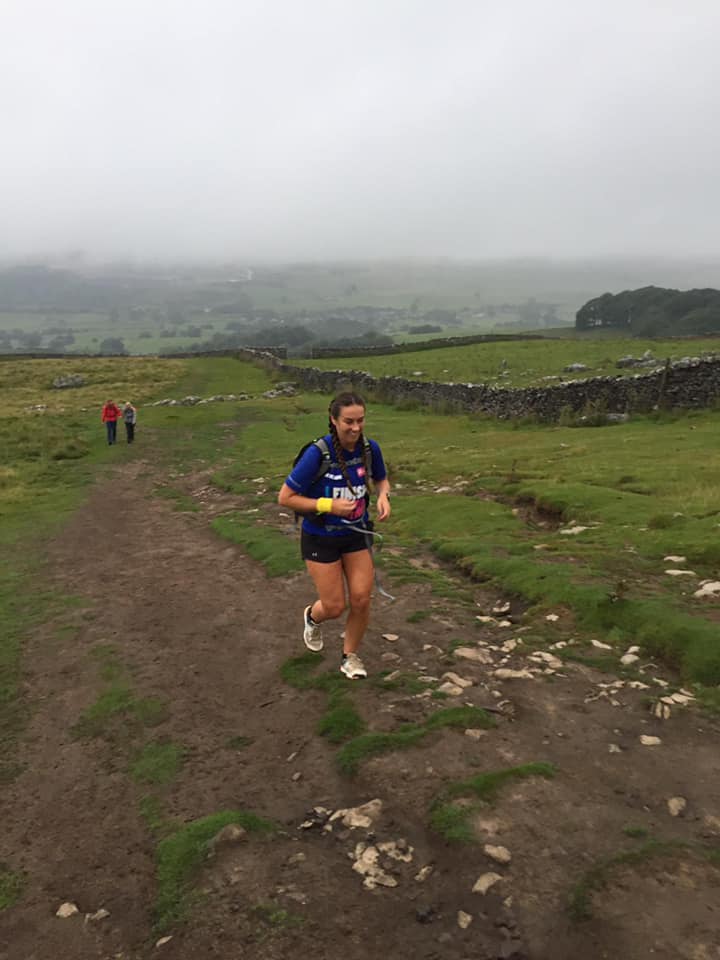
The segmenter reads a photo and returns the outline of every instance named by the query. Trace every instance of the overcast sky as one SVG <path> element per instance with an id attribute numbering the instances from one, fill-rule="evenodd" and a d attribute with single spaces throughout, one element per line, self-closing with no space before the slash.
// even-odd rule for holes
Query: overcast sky
<path id="1" fill-rule="evenodd" d="M 332 259 L 407 255 L 460 257 L 720 254 L 720 56 L 720 0 L 206 0 L 0 0 L 0 255 L 83 249 L 93 256 Z"/>

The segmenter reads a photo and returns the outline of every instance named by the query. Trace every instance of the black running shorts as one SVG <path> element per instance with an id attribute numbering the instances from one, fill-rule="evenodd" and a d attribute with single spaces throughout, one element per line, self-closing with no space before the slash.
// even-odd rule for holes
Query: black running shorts
<path id="1" fill-rule="evenodd" d="M 366 534 L 356 532 L 335 536 L 310 534 L 302 530 L 301 535 L 301 546 L 302 558 L 313 562 L 326 563 L 334 563 L 341 559 L 342 554 L 369 549 Z"/>

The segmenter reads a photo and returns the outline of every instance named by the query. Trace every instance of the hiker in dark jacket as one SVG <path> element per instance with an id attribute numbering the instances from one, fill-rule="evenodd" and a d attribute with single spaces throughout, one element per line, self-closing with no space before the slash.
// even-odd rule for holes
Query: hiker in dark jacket
<path id="1" fill-rule="evenodd" d="M 124 406 L 122 412 L 122 417 L 125 425 L 127 440 L 128 445 L 134 441 L 135 425 L 137 421 L 137 412 L 135 407 L 128 400 Z"/>
<path id="2" fill-rule="evenodd" d="M 116 441 L 117 421 L 121 416 L 121 412 L 117 405 L 111 399 L 102 407 L 101 422 L 106 424 L 107 436 L 108 445 L 113 445 Z"/>

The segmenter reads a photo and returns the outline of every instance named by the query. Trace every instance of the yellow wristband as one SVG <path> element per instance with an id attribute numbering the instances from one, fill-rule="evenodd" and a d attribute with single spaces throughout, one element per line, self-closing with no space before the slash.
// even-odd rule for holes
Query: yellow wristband
<path id="1" fill-rule="evenodd" d="M 317 498 L 316 505 L 316 513 L 320 514 L 324 513 L 328 513 L 332 512 L 332 506 L 333 502 L 332 498 L 325 497 Z"/>

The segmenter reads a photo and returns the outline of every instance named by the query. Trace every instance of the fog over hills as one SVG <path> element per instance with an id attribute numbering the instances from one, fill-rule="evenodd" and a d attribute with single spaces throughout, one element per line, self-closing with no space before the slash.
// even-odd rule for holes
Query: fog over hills
<path id="1" fill-rule="evenodd" d="M 602 5 L 514 0 L 504 3 L 451 0 L 441 5 L 406 1 L 271 0 L 156 2 L 13 0 L 4 6 L 0 96 L 5 148 L 0 156 L 3 221 L 0 257 L 51 257 L 82 249 L 92 260 L 207 260 L 236 263 L 429 257 L 483 258 L 712 257 L 720 253 L 717 175 L 719 156 L 720 59 L 716 55 L 720 8 L 715 0 L 610 0 Z"/>

